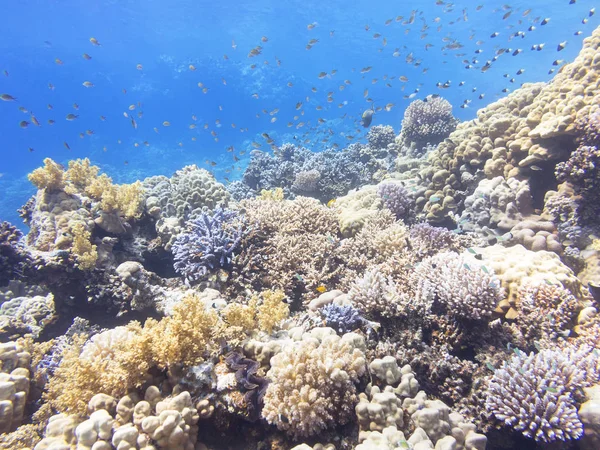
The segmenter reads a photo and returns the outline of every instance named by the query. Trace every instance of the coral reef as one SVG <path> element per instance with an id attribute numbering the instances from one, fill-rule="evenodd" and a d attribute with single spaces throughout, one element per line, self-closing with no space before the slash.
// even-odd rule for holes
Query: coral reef
<path id="1" fill-rule="evenodd" d="M 458 124 L 447 101 L 434 94 L 409 104 L 398 137 L 391 126 L 376 125 L 367 132 L 366 142 L 314 152 L 294 144 L 280 144 L 264 133 L 272 151 L 248 150 L 250 162 L 240 179 L 224 187 L 211 173 L 196 166 L 186 166 L 170 177 L 158 176 L 119 186 L 88 159 L 73 160 L 65 167 L 50 159 L 28 176 L 38 191 L 19 212 L 30 230 L 24 235 L 7 222 L 0 223 L 0 400 L 0 449 L 138 449 L 210 450 L 224 448 L 317 450 L 563 448 L 597 449 L 600 441 L 600 239 L 598 183 L 600 120 L 598 80 L 600 31 L 596 30 L 572 63 L 565 64 L 550 83 L 526 84 L 478 111 L 475 120 Z"/>

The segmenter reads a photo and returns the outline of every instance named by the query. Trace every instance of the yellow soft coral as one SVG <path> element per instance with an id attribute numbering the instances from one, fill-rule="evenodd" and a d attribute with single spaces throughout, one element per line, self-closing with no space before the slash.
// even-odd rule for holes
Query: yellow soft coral
<path id="1" fill-rule="evenodd" d="M 284 199 L 284 192 L 282 188 L 278 187 L 273 190 L 261 190 L 260 194 L 260 198 L 264 200 L 283 201 Z"/>
<path id="2" fill-rule="evenodd" d="M 77 258 L 78 266 L 83 270 L 88 270 L 94 268 L 98 257 L 97 247 L 90 242 L 91 234 L 84 226 L 82 222 L 75 222 L 71 227 L 71 232 L 73 236 L 73 241 L 71 251 Z"/>
<path id="3" fill-rule="evenodd" d="M 219 318 L 216 312 L 206 309 L 199 297 L 195 295 L 188 295 L 178 304 L 174 307 L 172 315 L 158 322 L 150 319 L 145 322 L 144 333 L 150 333 L 152 337 L 151 342 L 151 350 L 155 363 L 162 369 L 177 364 L 192 366 L 202 361 L 209 351 L 209 346 L 212 342 L 212 331 L 218 324 Z"/>
<path id="4" fill-rule="evenodd" d="M 67 170 L 65 174 L 65 178 L 67 182 L 65 189 L 66 192 L 70 194 L 85 192 L 86 188 L 98 177 L 99 167 L 93 166 L 88 158 L 80 159 L 69 161 Z"/>
<path id="5" fill-rule="evenodd" d="M 149 342 L 150 336 L 144 333 L 139 323 L 133 322 L 127 326 L 131 332 L 127 339 L 112 343 L 110 357 L 100 358 L 81 358 L 81 352 L 87 339 L 85 336 L 75 335 L 73 344 L 63 351 L 61 363 L 48 383 L 44 397 L 54 409 L 60 412 L 77 413 L 85 413 L 88 401 L 97 393 L 104 393 L 117 397 L 125 395 L 129 389 L 139 386 L 148 379 L 148 371 L 151 366 L 151 353 L 149 349 Z"/>
<path id="6" fill-rule="evenodd" d="M 64 188 L 65 184 L 63 167 L 50 158 L 44 158 L 44 166 L 34 170 L 33 172 L 28 175 L 28 179 L 39 189 L 44 189 L 48 191 L 58 191 Z"/>
<path id="7" fill-rule="evenodd" d="M 280 290 L 268 290 L 261 293 L 263 301 L 257 308 L 257 321 L 259 329 L 264 331 L 270 334 L 276 325 L 277 325 L 283 320 L 289 317 L 289 307 L 284 300 L 286 296 L 284 292 Z"/>

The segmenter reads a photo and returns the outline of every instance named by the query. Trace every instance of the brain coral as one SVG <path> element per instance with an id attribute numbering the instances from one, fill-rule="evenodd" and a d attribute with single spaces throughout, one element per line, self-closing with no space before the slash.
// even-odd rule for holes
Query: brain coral
<path id="1" fill-rule="evenodd" d="M 271 360 L 271 367 L 266 376 L 271 380 L 265 395 L 262 415 L 267 421 L 295 437 L 305 437 L 315 435 L 326 428 L 347 423 L 353 418 L 355 405 L 358 401 L 356 385 L 366 372 L 366 364 L 363 338 L 355 333 L 348 333 L 339 338 L 331 328 L 316 328 L 302 336 L 302 340 L 288 343 Z"/>

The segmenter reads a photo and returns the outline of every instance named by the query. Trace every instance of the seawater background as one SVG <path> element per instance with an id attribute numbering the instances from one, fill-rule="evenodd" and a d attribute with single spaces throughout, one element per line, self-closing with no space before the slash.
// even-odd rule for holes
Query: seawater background
<path id="1" fill-rule="evenodd" d="M 0 218 L 22 226 L 16 210 L 36 191 L 25 176 L 48 156 L 64 164 L 71 159 L 88 157 L 119 184 L 158 174 L 168 175 L 187 164 L 195 164 L 213 171 L 219 180 L 240 178 L 255 140 L 264 150 L 270 150 L 260 133 L 268 133 L 277 145 L 292 141 L 319 152 L 337 142 L 342 148 L 355 141 L 364 141 L 365 130 L 357 134 L 359 116 L 369 105 L 362 94 L 366 88 L 378 107 L 394 102 L 393 110 L 376 113 L 373 124 L 390 124 L 398 132 L 405 108 L 413 99 L 402 98 L 420 88 L 415 99 L 438 93 L 453 103 L 455 115 L 462 120 L 474 119 L 477 110 L 504 95 L 502 88 L 516 89 L 523 82 L 548 81 L 554 59 L 572 60 L 581 49 L 581 42 L 597 25 L 597 14 L 582 24 L 595 2 L 560 0 L 501 2 L 459 1 L 438 6 L 434 0 L 419 2 L 375 0 L 361 2 L 308 0 L 142 1 L 35 1 L 4 2 L 0 9 L 3 36 L 0 40 L 0 71 L 7 70 L 7 77 L 0 73 L 0 92 L 15 96 L 18 102 L 0 102 Z M 499 48 L 524 49 L 520 55 L 503 54 L 485 74 L 479 69 Z M 19 105 L 34 113 L 42 125 L 21 129 L 18 123 L 31 117 L 18 110 Z M 122 114 L 139 102 L 133 114 L 139 127 L 137 131 Z M 442 51 L 447 36 L 461 43 L 464 48 Z M 230 146 L 246 152 L 234 166 L 232 154 L 224 150 Z M 414 23 L 407 26 L 394 20 L 399 15 L 406 21 L 418 7 Z M 257 45 L 264 47 L 261 55 L 249 59 L 248 52 Z M 463 59 L 479 59 L 475 69 L 467 70 Z M 295 120 L 297 102 L 303 102 L 304 115 Z M 435 83 L 452 81 L 450 89 L 439 90 Z M 530 51 L 532 44 L 546 43 L 543 51 Z M 304 47 L 312 38 L 320 40 L 309 51 Z M 559 41 L 569 41 L 564 51 L 556 52 Z M 72 122 L 64 120 L 68 112 L 80 115 Z M 411 51 L 419 66 L 405 62 Z M 90 128 L 95 134 L 80 139 L 79 134 Z M 468 109 L 459 108 L 465 99 L 473 100 Z M 520 29 L 527 37 L 508 38 Z M 319 72 L 338 72 L 319 80 Z M 88 39 L 93 36 L 102 44 L 94 47 Z M 205 95 L 198 86 L 198 81 L 210 89 Z M 539 22 L 547 16 L 552 20 L 543 27 Z M 329 91 L 333 91 L 334 102 L 326 102 Z M 93 82 L 94 88 L 84 88 L 83 81 Z M 218 162 L 216 168 L 206 164 L 206 159 Z M 274 115 L 262 113 L 277 108 L 281 111 Z M 505 20 L 501 18 L 510 8 L 513 14 Z M 359 73 L 366 66 L 372 66 L 370 73 Z M 317 22 L 315 29 L 307 30 L 307 24 Z M 345 79 L 353 83 L 341 91 Z M 65 64 L 57 65 L 54 58 L 60 58 Z M 397 79 L 384 81 L 384 74 Z M 209 132 L 216 131 L 218 143 Z M 83 52 L 93 57 L 85 61 Z M 397 80 L 404 74 L 408 82 Z M 392 55 L 399 47 L 400 57 Z M 526 30 L 533 23 L 536 31 Z"/>

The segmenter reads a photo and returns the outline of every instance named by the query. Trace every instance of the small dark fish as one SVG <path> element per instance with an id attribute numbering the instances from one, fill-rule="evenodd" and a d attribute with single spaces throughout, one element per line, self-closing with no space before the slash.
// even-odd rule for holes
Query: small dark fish
<path id="1" fill-rule="evenodd" d="M 550 20 L 550 18 L 545 18 L 541 21 L 541 25 L 546 25 Z"/>
<path id="2" fill-rule="evenodd" d="M 490 38 L 494 38 L 498 36 L 500 34 L 497 32 L 495 32 L 491 34 L 490 37 Z"/>
<path id="3" fill-rule="evenodd" d="M 374 111 L 373 109 L 369 109 L 364 111 L 361 117 L 362 119 L 362 123 L 361 121 L 362 126 L 366 128 L 370 126 L 373 117 Z"/>
<path id="4" fill-rule="evenodd" d="M 566 47 L 567 43 L 567 41 L 562 41 L 564 42 L 559 43 L 557 47 L 557 51 L 561 51 Z"/>
<path id="5" fill-rule="evenodd" d="M 64 147 L 68 150 L 70 150 L 70 147 L 67 142 L 63 142 Z"/>
<path id="6" fill-rule="evenodd" d="M 519 69 L 516 74 L 519 75 L 523 74 L 525 71 L 525 69 Z"/>

